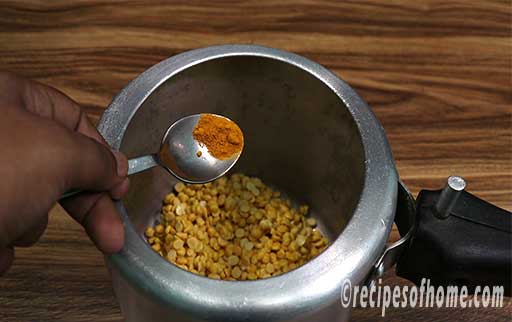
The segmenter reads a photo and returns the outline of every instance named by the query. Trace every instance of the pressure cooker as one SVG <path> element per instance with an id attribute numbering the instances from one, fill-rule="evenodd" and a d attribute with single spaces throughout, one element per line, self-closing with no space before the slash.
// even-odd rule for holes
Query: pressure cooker
<path id="1" fill-rule="evenodd" d="M 396 264 L 396 274 L 418 284 L 423 277 L 438 285 L 489 285 L 504 285 L 506 294 L 510 294 L 511 276 L 511 214 L 480 199 L 466 191 L 464 178 L 454 176 L 448 178 L 444 188 L 436 191 L 421 191 L 416 201 L 400 180 L 389 144 L 383 128 L 368 105 L 349 85 L 324 67 L 301 56 L 272 48 L 249 45 L 225 45 L 192 50 L 169 58 L 148 69 L 126 86 L 113 100 L 101 118 L 98 129 L 110 145 L 130 158 L 156 152 L 166 128 L 176 120 L 190 114 L 213 113 L 226 116 L 238 123 L 244 133 L 245 149 L 233 171 L 258 177 L 308 205 L 321 230 L 329 239 L 330 245 L 323 253 L 302 266 L 276 277 L 252 281 L 227 281 L 211 279 L 188 272 L 170 263 L 153 251 L 144 238 L 143 230 L 158 219 L 162 199 L 178 181 L 163 169 L 155 168 L 133 176 L 128 196 L 115 203 L 125 225 L 125 244 L 122 250 L 106 259 L 116 294 L 126 321 L 266 321 L 298 322 L 303 321 L 347 321 L 351 310 L 340 305 L 342 282 L 348 280 L 354 286 L 371 283 Z M 396 243 L 386 244 L 394 221 L 402 237 Z"/>

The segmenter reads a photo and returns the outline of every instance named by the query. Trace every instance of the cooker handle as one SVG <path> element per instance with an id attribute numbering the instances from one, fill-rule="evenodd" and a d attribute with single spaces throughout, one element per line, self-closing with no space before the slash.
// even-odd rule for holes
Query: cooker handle
<path id="1" fill-rule="evenodd" d="M 397 225 L 399 232 L 402 237 L 397 241 L 386 246 L 383 252 L 370 271 L 366 279 L 365 284 L 369 285 L 375 282 L 376 279 L 382 276 L 385 272 L 396 264 L 401 255 L 408 246 L 413 233 L 416 209 L 416 204 L 412 195 L 403 183 L 399 180 L 397 198 L 397 202 L 394 221 Z"/>
<path id="2" fill-rule="evenodd" d="M 510 295 L 512 286 L 512 214 L 481 199 L 464 190 L 466 185 L 464 179 L 453 176 L 448 178 L 448 182 L 444 189 L 435 191 L 423 190 L 419 193 L 416 204 L 415 218 L 411 227 L 396 219 L 399 230 L 408 229 L 411 235 L 398 259 L 396 273 L 420 286 L 423 278 L 430 279 L 430 285 L 466 285 L 470 295 L 474 292 L 476 286 L 503 286 L 505 295 Z"/>

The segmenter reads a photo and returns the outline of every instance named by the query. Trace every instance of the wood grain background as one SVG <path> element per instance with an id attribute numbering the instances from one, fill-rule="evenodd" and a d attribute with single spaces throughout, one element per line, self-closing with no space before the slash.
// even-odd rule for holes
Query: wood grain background
<path id="1" fill-rule="evenodd" d="M 449 174 L 459 174 L 467 179 L 470 192 L 512 211 L 512 86 L 511 1 L 379 1 L 375 0 L 353 1 L 174 1 L 35 1 L 0 1 L 0 70 L 9 70 L 57 87 L 80 103 L 95 122 L 115 94 L 143 70 L 165 58 L 186 50 L 215 44 L 247 43 L 271 46 L 301 54 L 326 66 L 352 85 L 374 110 L 387 132 L 402 179 L 415 194 L 422 188 L 438 189 Z M 52 212 L 48 229 L 38 245 L 28 249 L 18 249 L 15 265 L 0 281 L 0 321 L 122 321 L 102 258 L 78 226 L 58 207 Z M 382 319 L 378 309 L 355 309 L 353 321 L 512 321 L 512 302 L 508 298 L 504 309 L 390 309 Z M 388 272 L 384 280 L 385 284 L 400 285 L 408 283 Z"/>

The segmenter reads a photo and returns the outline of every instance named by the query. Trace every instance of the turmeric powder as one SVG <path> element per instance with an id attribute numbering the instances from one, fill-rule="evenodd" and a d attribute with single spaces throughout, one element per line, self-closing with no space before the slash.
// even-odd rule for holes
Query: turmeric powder
<path id="1" fill-rule="evenodd" d="M 210 114 L 202 114 L 196 126 L 193 131 L 193 136 L 200 144 L 204 144 L 212 156 L 218 159 L 223 160 L 228 159 L 241 152 L 244 143 L 242 131 L 235 123 L 226 118 Z"/>

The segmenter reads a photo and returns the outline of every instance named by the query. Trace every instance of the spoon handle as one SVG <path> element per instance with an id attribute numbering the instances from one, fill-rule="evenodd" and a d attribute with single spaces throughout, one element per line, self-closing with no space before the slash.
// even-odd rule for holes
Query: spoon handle
<path id="1" fill-rule="evenodd" d="M 138 173 L 142 171 L 147 170 L 154 167 L 158 165 L 157 158 L 156 160 L 156 155 L 152 154 L 151 155 L 147 155 L 135 158 L 128 160 L 128 176 L 134 174 Z"/>
<path id="2" fill-rule="evenodd" d="M 147 155 L 139 157 L 128 160 L 128 175 L 130 175 L 138 173 L 156 166 L 158 165 L 155 155 Z M 81 190 L 70 190 L 62 195 L 59 200 L 65 199 L 83 191 Z"/>

